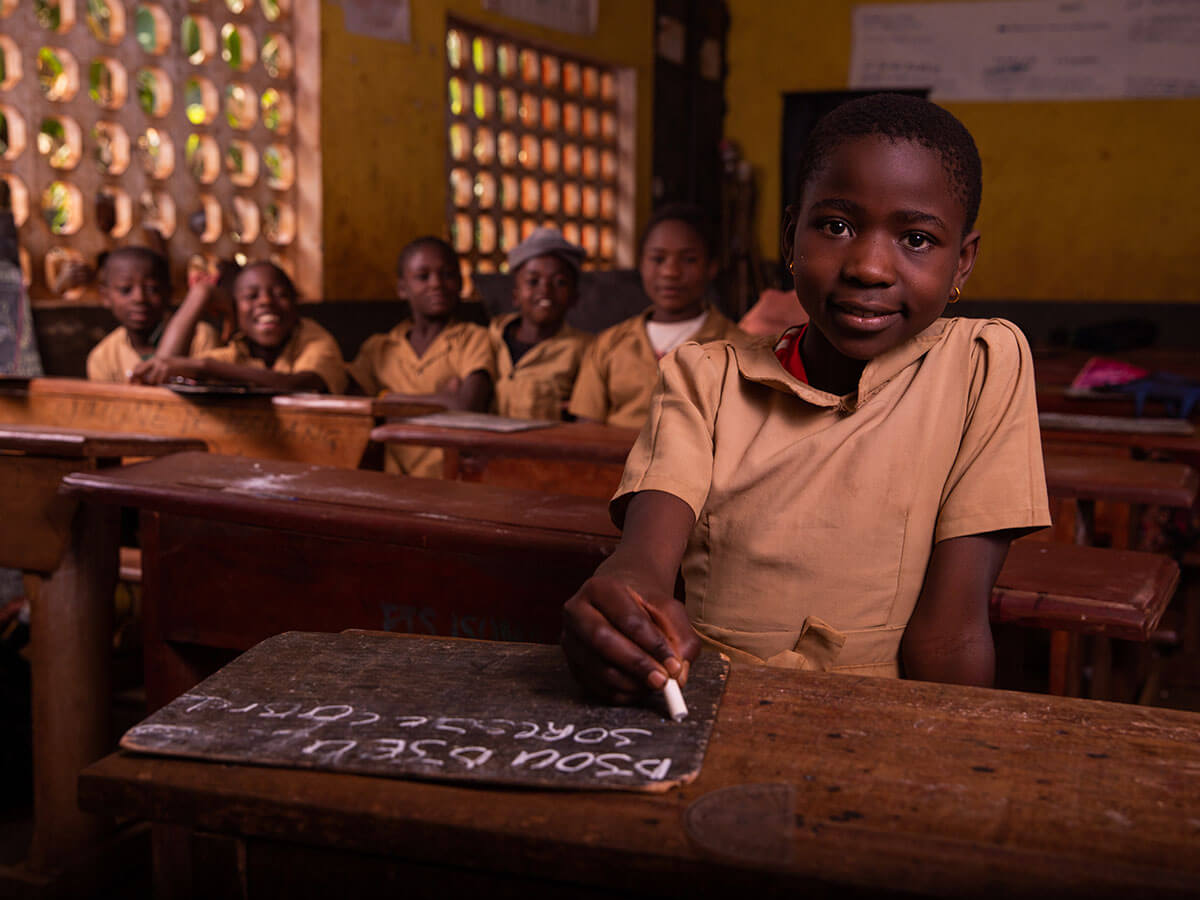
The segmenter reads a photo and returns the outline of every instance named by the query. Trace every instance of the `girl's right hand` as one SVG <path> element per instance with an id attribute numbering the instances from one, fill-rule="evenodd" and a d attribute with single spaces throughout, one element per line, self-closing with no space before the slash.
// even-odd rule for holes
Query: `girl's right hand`
<path id="1" fill-rule="evenodd" d="M 635 579 L 597 573 L 564 606 L 563 649 L 573 675 L 588 692 L 612 703 L 631 703 L 649 690 L 660 690 L 670 676 L 686 684 L 688 667 L 700 651 L 701 643 L 688 618 L 684 605 L 674 597 L 642 587 Z"/>

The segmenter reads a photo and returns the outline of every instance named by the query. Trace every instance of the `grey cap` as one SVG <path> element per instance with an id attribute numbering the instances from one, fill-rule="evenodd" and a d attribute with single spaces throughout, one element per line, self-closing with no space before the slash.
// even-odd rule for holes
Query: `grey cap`
<path id="1" fill-rule="evenodd" d="M 567 241 L 557 229 L 546 227 L 538 227 L 526 239 L 508 252 L 507 260 L 510 271 L 514 271 L 526 262 L 536 257 L 552 254 L 569 264 L 579 274 L 586 252 L 584 248 Z"/>

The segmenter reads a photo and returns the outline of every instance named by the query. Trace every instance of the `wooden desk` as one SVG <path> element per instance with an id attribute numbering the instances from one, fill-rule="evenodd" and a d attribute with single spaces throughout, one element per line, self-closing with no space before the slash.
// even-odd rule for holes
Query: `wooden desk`
<path id="1" fill-rule="evenodd" d="M 31 597 L 32 679 L 35 824 L 28 865 L 41 873 L 59 868 L 97 837 L 101 823 L 77 810 L 74 781 L 79 769 L 110 750 L 110 713 L 113 598 L 117 572 L 119 533 L 116 508 L 89 505 L 59 494 L 60 479 L 71 471 L 100 471 L 119 463 L 122 457 L 148 457 L 204 448 L 199 440 L 57 428 L 0 425 L 0 565 L 39 576 Z"/>
<path id="2" fill-rule="evenodd" d="M 638 431 L 594 423 L 565 423 L 519 432 L 502 432 L 435 426 L 416 421 L 398 421 L 378 427 L 371 432 L 372 440 L 383 443 L 435 446 L 443 449 L 445 461 L 444 478 L 604 498 L 610 498 L 620 480 L 626 458 Z"/>
<path id="3" fill-rule="evenodd" d="M 289 459 L 354 468 L 360 464 L 368 447 L 370 431 L 384 415 L 373 398 L 307 394 L 268 396 L 217 396 L 181 395 L 163 387 L 93 383 L 77 379 L 39 378 L 26 381 L 0 380 L 0 423 L 81 428 L 200 439 L 214 452 L 277 459 Z M 413 404 L 406 409 L 409 416 L 438 410 L 437 406 Z M 392 415 L 400 412 L 393 403 L 386 410 Z"/>
<path id="4" fill-rule="evenodd" d="M 146 687 L 151 708 L 156 708 L 197 682 L 237 652 L 283 630 L 338 631 L 350 627 L 505 640 L 557 642 L 562 604 L 616 546 L 618 538 L 603 501 L 369 472 L 202 454 L 183 454 L 111 472 L 74 474 L 64 482 L 71 497 L 141 509 Z"/>
<path id="5" fill-rule="evenodd" d="M 933 684 L 734 666 L 700 776 L 692 784 L 660 794 L 485 789 L 331 773 L 185 761 L 117 753 L 89 767 L 80 778 L 80 801 L 89 809 L 149 819 L 212 836 L 206 847 L 225 846 L 248 896 L 318 897 L 356 895 L 533 897 L 678 896 L 873 896 L 1154 898 L 1194 896 L 1199 892 L 1200 716 L 1182 712 Z M 220 870 L 210 856 L 202 868 L 166 872 L 188 887 Z"/>

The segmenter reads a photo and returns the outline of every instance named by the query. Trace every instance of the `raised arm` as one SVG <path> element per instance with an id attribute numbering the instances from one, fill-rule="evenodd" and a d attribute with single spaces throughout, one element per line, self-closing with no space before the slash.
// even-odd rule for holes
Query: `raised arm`
<path id="1" fill-rule="evenodd" d="M 214 293 L 214 281 L 207 278 L 201 278 L 191 284 L 183 302 L 168 321 L 155 352 L 155 357 L 162 358 L 185 356 L 189 350 L 196 326 L 203 316 L 205 309 Z"/>
<path id="2" fill-rule="evenodd" d="M 902 640 L 901 653 L 906 677 L 919 680 L 992 686 L 995 672 L 994 650 L 989 619 L 989 605 L 991 593 L 1015 533 L 1000 531 L 943 540 L 935 545 L 927 570 L 921 593 Z"/>
<path id="3" fill-rule="evenodd" d="M 647 490 L 634 495 L 627 507 L 622 540 L 613 554 L 564 606 L 563 648 L 573 674 L 586 690 L 612 702 L 629 702 L 648 689 L 660 689 L 669 675 L 686 682 L 687 665 L 699 652 L 701 643 L 689 620 L 683 603 L 673 596 L 676 576 L 695 518 L 690 505 L 669 493 Z"/>

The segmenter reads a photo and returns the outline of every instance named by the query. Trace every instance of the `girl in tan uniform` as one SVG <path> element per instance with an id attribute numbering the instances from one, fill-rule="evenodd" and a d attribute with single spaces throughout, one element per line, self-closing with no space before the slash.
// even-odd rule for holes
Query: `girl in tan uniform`
<path id="1" fill-rule="evenodd" d="M 574 383 L 584 351 L 593 337 L 565 323 L 566 313 L 577 298 L 581 264 L 585 255 L 584 249 L 565 240 L 555 228 L 538 228 L 508 254 L 508 265 L 513 277 L 513 297 L 517 311 L 494 318 L 488 332 L 497 367 L 495 407 L 498 415 L 516 418 L 560 420 Z"/>
<path id="2" fill-rule="evenodd" d="M 686 341 L 702 342 L 743 336 L 735 324 L 705 302 L 705 294 L 717 270 L 713 241 L 702 211 L 697 207 L 681 204 L 662 207 L 652 217 L 643 235 L 640 257 L 640 272 L 644 289 L 652 304 L 647 310 L 600 333 L 584 356 L 567 411 L 577 419 L 600 422 L 626 428 L 640 428 L 645 421 L 661 358 Z"/>
<path id="3" fill-rule="evenodd" d="M 809 325 L 788 329 L 776 345 L 687 344 L 665 360 L 648 421 L 631 453 L 611 511 L 625 532 L 619 548 L 565 606 L 563 643 L 569 663 L 584 686 L 612 700 L 626 701 L 685 672 L 703 642 L 720 647 L 738 663 L 978 684 L 991 684 L 995 665 L 988 611 L 992 587 L 1014 536 L 1049 524 L 1031 356 L 1020 331 L 1005 321 L 940 318 L 947 303 L 957 301 L 975 262 L 980 237 L 974 226 L 981 194 L 980 156 L 966 128 L 944 109 L 914 97 L 880 93 L 839 106 L 816 125 L 800 165 L 800 198 L 790 210 L 786 252 Z M 685 603 L 672 596 L 680 572 L 685 586 Z"/>

